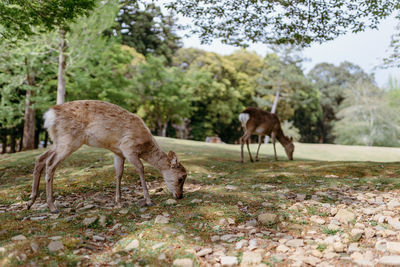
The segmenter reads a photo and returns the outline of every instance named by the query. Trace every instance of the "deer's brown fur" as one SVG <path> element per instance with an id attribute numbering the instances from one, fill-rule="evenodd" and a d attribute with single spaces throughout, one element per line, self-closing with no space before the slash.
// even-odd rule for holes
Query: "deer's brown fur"
<path id="1" fill-rule="evenodd" d="M 275 145 L 276 139 L 280 142 L 285 149 L 287 155 L 289 160 L 293 160 L 293 154 L 294 150 L 293 139 L 285 136 L 282 130 L 279 118 L 276 115 L 258 108 L 252 107 L 248 107 L 240 113 L 239 118 L 241 122 L 244 129 L 244 135 L 240 138 L 241 148 L 241 162 L 244 162 L 243 147 L 245 142 L 247 144 L 247 148 L 249 153 L 250 160 L 253 161 L 253 159 L 249 147 L 249 140 L 251 135 L 258 135 L 259 143 L 255 159 L 258 160 L 258 155 L 259 151 L 262 141 L 262 137 L 267 135 L 271 137 L 274 148 L 275 160 L 277 160 L 277 157 Z"/>
<path id="2" fill-rule="evenodd" d="M 45 125 L 53 142 L 52 147 L 37 158 L 34 170 L 32 192 L 30 200 L 27 204 L 28 208 L 32 206 L 37 196 L 41 173 L 46 167 L 46 193 L 49 209 L 53 212 L 57 211 L 53 199 L 53 179 L 56 166 L 84 144 L 95 147 L 104 148 L 114 152 L 114 166 L 116 170 L 116 194 L 115 199 L 117 204 L 121 205 L 120 186 L 125 158 L 138 170 L 145 197 L 146 205 L 152 205 L 144 177 L 144 168 L 140 159 L 144 159 L 160 171 L 168 188 L 173 194 L 175 198 L 183 198 L 183 186 L 186 176 L 186 170 L 179 162 L 175 153 L 171 150 L 168 155 L 162 150 L 141 118 L 118 106 L 103 101 L 87 100 L 80 100 L 54 106 L 45 115 Z"/>

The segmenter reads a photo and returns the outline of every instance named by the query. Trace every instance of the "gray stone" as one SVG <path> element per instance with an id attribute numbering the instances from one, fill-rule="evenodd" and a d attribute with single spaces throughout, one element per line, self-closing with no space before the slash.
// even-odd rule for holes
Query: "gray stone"
<path id="1" fill-rule="evenodd" d="M 48 246 L 48 248 L 50 252 L 54 252 L 64 249 L 64 248 L 63 244 L 59 241 L 51 241 Z"/>
<path id="2" fill-rule="evenodd" d="M 106 226 L 106 216 L 102 215 L 101 215 L 99 219 L 99 224 L 104 227 Z"/>
<path id="3" fill-rule="evenodd" d="M 355 219 L 356 218 L 355 214 L 345 209 L 339 209 L 337 213 L 334 218 L 342 223 L 347 224 L 351 221 Z"/>
<path id="4" fill-rule="evenodd" d="M 81 222 L 86 226 L 87 226 L 93 223 L 97 220 L 97 217 L 88 217 L 90 218 L 86 218 Z"/>
<path id="5" fill-rule="evenodd" d="M 351 234 L 352 240 L 354 241 L 358 241 L 362 236 L 364 232 L 364 230 L 360 229 L 352 229 Z"/>
<path id="6" fill-rule="evenodd" d="M 312 266 L 316 266 L 317 264 L 321 262 L 322 261 L 318 258 L 313 256 L 309 256 L 307 257 L 306 257 L 302 260 L 306 263 Z"/>
<path id="7" fill-rule="evenodd" d="M 28 239 L 23 235 L 18 235 L 13 237 L 10 239 L 13 241 L 23 241 Z"/>
<path id="8" fill-rule="evenodd" d="M 357 259 L 352 262 L 354 263 L 358 266 L 374 266 L 374 263 L 367 259 Z"/>
<path id="9" fill-rule="evenodd" d="M 239 250 L 246 246 L 247 246 L 248 242 L 246 239 L 241 239 L 243 240 L 238 241 L 235 246 L 236 250 Z"/>
<path id="10" fill-rule="evenodd" d="M 396 266 L 400 266 L 400 256 L 385 256 L 381 258 L 380 258 L 378 262 L 379 263 L 383 265 Z"/>
<path id="11" fill-rule="evenodd" d="M 177 204 L 177 201 L 174 199 L 168 199 L 165 203 L 168 205 L 172 205 Z"/>
<path id="12" fill-rule="evenodd" d="M 221 265 L 224 266 L 234 266 L 238 264 L 238 260 L 237 257 L 233 256 L 222 256 L 220 259 Z"/>
<path id="13" fill-rule="evenodd" d="M 285 245 L 289 247 L 300 247 L 304 246 L 304 242 L 303 239 L 294 239 L 287 241 Z"/>
<path id="14" fill-rule="evenodd" d="M 105 237 L 97 235 L 95 235 L 94 234 L 93 239 L 95 242 L 100 241 L 105 241 Z"/>
<path id="15" fill-rule="evenodd" d="M 162 215 L 157 215 L 155 219 L 155 223 L 158 224 L 165 224 L 169 223 L 169 218 L 166 217 Z"/>
<path id="16" fill-rule="evenodd" d="M 137 239 L 133 239 L 135 240 L 130 241 L 124 249 L 127 253 L 128 252 L 132 250 L 137 249 L 139 246 L 139 241 Z"/>
<path id="17" fill-rule="evenodd" d="M 247 266 L 256 265 L 260 263 L 261 263 L 262 259 L 262 255 L 260 253 L 256 252 L 246 251 L 248 252 L 244 252 L 242 257 L 241 266 Z"/>
<path id="18" fill-rule="evenodd" d="M 191 267 L 193 266 L 193 262 L 192 259 L 186 258 L 182 259 L 177 259 L 173 261 L 173 265 L 179 267 Z"/>
<path id="19" fill-rule="evenodd" d="M 197 251 L 197 256 L 202 257 L 212 253 L 213 251 L 213 249 L 211 248 L 203 248 L 205 249 L 201 249 L 198 253 Z"/>
<path id="20" fill-rule="evenodd" d="M 39 246 L 36 242 L 32 241 L 31 243 L 30 241 L 30 246 L 33 252 L 36 253 L 39 251 Z"/>
<path id="21" fill-rule="evenodd" d="M 258 216 L 258 220 L 261 224 L 266 225 L 274 224 L 278 222 L 278 216 L 276 214 L 268 213 L 263 213 Z"/>
<path id="22" fill-rule="evenodd" d="M 231 185 L 227 185 L 224 187 L 228 190 L 236 190 L 239 188 L 237 186 Z"/>
<path id="23" fill-rule="evenodd" d="M 227 234 L 222 236 L 221 235 L 220 240 L 227 242 L 232 242 L 236 240 L 238 236 L 234 234 Z"/>

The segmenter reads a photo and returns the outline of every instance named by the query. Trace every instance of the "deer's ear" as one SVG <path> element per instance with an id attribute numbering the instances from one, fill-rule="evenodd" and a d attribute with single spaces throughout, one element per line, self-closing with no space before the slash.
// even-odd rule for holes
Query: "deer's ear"
<path id="1" fill-rule="evenodd" d="M 289 141 L 290 139 L 290 142 L 293 142 L 293 137 L 290 137 Z"/>
<path id="2" fill-rule="evenodd" d="M 176 152 L 170 151 L 169 150 L 168 157 L 168 158 L 170 162 L 171 167 L 173 167 L 177 165 L 178 165 L 179 162 L 176 154 L 174 153 Z"/>

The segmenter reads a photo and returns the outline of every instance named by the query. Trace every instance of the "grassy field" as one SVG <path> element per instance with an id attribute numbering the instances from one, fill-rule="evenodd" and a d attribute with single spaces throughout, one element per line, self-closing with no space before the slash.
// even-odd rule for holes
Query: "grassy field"
<path id="1" fill-rule="evenodd" d="M 134 169 L 126 163 L 123 179 L 122 196 L 124 207 L 119 209 L 114 207 L 114 175 L 112 153 L 105 150 L 84 147 L 72 155 L 57 169 L 54 184 L 55 198 L 61 209 L 61 214 L 51 215 L 45 205 L 45 197 L 42 193 L 32 211 L 25 210 L 23 204 L 29 197 L 35 157 L 45 150 L 40 150 L 0 156 L 0 266 L 14 265 L 43 264 L 50 266 L 69 266 L 93 264 L 105 265 L 109 264 L 151 266 L 170 266 L 176 258 L 189 258 L 199 266 L 217 263 L 219 249 L 225 255 L 236 256 L 240 262 L 243 250 L 235 248 L 235 242 L 248 238 L 255 234 L 265 246 L 263 251 L 268 251 L 268 244 L 275 242 L 274 234 L 285 233 L 297 236 L 308 223 L 293 219 L 293 214 L 287 208 L 296 203 L 296 196 L 303 195 L 308 199 L 334 188 L 346 187 L 359 192 L 368 192 L 398 190 L 400 186 L 400 148 L 387 148 L 328 145 L 297 144 L 293 161 L 288 161 L 281 146 L 277 144 L 279 161 L 272 161 L 272 145 L 263 145 L 261 151 L 261 161 L 254 163 L 249 162 L 246 150 L 246 163 L 240 164 L 240 147 L 236 145 L 211 144 L 200 142 L 162 138 L 157 139 L 165 151 L 174 150 L 189 173 L 185 186 L 185 198 L 170 206 L 165 202 L 172 197 L 166 190 L 160 174 L 146 163 L 145 172 L 155 206 L 144 208 L 137 205 L 142 193 L 138 176 Z M 248 221 L 265 212 L 276 214 L 281 218 L 279 223 L 268 225 L 257 225 L 254 232 L 242 230 Z M 261 261 L 267 265 L 287 265 L 286 259 L 279 259 L 267 253 Z M 237 236 L 233 243 L 216 241 L 211 237 L 232 234 Z M 63 243 L 63 249 L 53 252 L 47 246 L 53 239 Z M 213 253 L 204 258 L 195 253 L 202 248 L 212 248 Z M 336 203 L 332 197 L 323 196 L 317 200 L 321 203 Z M 139 240 L 138 246 L 128 251 L 125 246 L 133 240 Z M 168 223 L 156 223 L 155 219 L 159 214 L 168 219 Z M 323 212 L 310 209 L 306 217 L 317 214 L 324 216 Z M 11 239 L 19 234 L 27 238 L 19 242 Z M 95 218 L 91 224 L 84 224 L 85 218 Z M 40 191 L 44 192 L 45 184 L 42 176 Z M 251 145 L 252 151 L 256 151 L 256 145 Z"/>

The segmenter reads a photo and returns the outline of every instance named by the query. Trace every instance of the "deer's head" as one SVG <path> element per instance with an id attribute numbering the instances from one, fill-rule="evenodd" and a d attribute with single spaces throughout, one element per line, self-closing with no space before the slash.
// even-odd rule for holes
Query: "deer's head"
<path id="1" fill-rule="evenodd" d="M 293 138 L 292 137 L 288 138 L 288 140 L 289 142 L 284 146 L 286 154 L 287 154 L 289 160 L 293 160 L 293 154 L 295 147 L 293 143 Z"/>
<path id="2" fill-rule="evenodd" d="M 171 151 L 168 153 L 168 157 L 169 169 L 163 170 L 162 173 L 165 182 L 168 188 L 176 199 L 180 199 L 183 198 L 183 187 L 187 174 L 186 170 L 180 162 L 179 162 L 175 152 Z"/>

